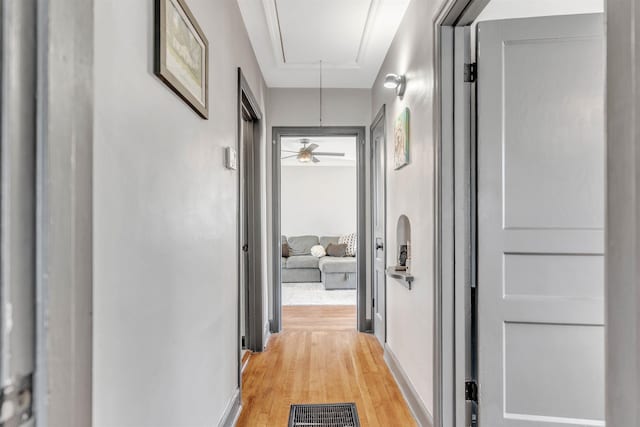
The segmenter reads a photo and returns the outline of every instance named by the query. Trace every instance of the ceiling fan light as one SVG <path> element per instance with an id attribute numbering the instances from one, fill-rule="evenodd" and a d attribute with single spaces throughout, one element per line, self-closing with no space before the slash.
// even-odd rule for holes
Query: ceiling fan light
<path id="1" fill-rule="evenodd" d="M 312 159 L 312 153 L 307 151 L 302 151 L 298 156 L 298 158 L 297 158 L 299 162 L 306 163 L 310 162 Z"/>

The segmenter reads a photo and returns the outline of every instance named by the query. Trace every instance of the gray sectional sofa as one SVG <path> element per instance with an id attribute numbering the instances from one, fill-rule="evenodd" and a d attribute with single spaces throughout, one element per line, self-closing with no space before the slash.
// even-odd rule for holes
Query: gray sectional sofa
<path id="1" fill-rule="evenodd" d="M 290 257 L 281 257 L 281 275 L 283 283 L 310 282 L 322 282 L 326 289 L 357 289 L 357 261 L 355 257 L 336 257 L 326 256 L 319 258 L 311 255 L 311 247 L 320 244 L 326 248 L 330 243 L 338 244 L 339 236 L 327 236 L 321 237 L 309 235 L 305 236 L 282 236 L 282 243 L 288 243 Z"/>

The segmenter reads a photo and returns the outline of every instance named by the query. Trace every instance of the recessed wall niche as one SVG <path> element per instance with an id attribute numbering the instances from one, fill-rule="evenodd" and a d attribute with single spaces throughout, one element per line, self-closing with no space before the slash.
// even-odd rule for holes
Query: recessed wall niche
<path id="1" fill-rule="evenodd" d="M 407 274 L 410 270 L 411 264 L 411 227 L 409 219 L 406 215 L 401 215 L 398 220 L 397 225 L 397 249 L 396 266 L 405 266 Z"/>
<path id="2" fill-rule="evenodd" d="M 397 244 L 396 253 L 396 259 L 392 266 L 387 269 L 387 275 L 400 281 L 403 285 L 409 289 L 412 287 L 413 277 L 411 274 L 411 227 L 409 218 L 405 215 L 401 215 L 398 219 L 396 231 L 396 240 Z"/>

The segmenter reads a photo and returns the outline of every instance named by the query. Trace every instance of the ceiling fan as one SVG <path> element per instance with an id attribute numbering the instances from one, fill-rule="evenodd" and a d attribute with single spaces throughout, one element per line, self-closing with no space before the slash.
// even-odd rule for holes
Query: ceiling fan
<path id="1" fill-rule="evenodd" d="M 319 147 L 316 143 L 311 143 L 309 139 L 304 138 L 299 141 L 302 145 L 299 151 L 282 150 L 283 153 L 295 153 L 293 154 L 289 154 L 281 158 L 283 159 L 287 159 L 296 157 L 299 162 L 304 163 L 312 162 L 315 163 L 319 163 L 320 159 L 316 156 L 327 156 L 344 157 L 346 153 L 332 152 L 320 152 L 314 151 Z"/>

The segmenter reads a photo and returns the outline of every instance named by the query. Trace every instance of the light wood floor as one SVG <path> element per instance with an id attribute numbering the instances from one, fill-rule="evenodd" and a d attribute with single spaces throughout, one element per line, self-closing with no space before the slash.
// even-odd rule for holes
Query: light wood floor
<path id="1" fill-rule="evenodd" d="M 356 332 L 356 306 L 283 306 L 283 333 L 272 335 L 266 352 L 251 355 L 248 365 L 243 374 L 243 409 L 237 425 L 252 427 L 287 427 L 290 403 L 322 403 L 355 402 L 362 426 L 408 427 L 416 424 L 394 380 L 383 359 L 383 350 L 374 336 Z"/>

